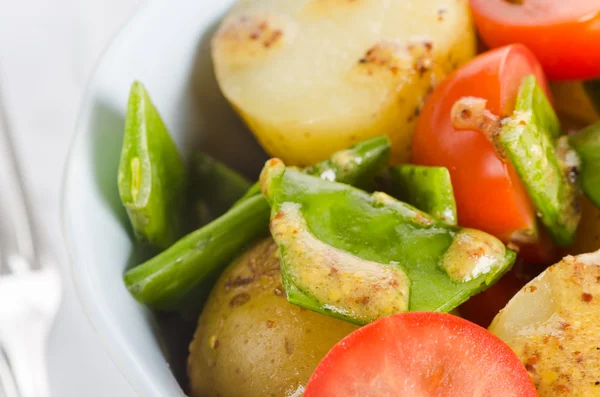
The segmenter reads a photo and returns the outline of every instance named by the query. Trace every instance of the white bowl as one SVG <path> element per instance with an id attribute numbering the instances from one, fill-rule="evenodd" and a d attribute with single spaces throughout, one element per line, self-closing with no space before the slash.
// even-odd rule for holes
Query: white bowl
<path id="1" fill-rule="evenodd" d="M 221 95 L 214 77 L 210 55 L 210 39 L 220 19 L 235 0 L 155 0 L 147 2 L 113 42 L 103 56 L 89 85 L 83 104 L 65 176 L 63 210 L 64 231 L 70 253 L 75 282 L 87 314 L 114 359 L 139 395 L 150 397 L 180 396 L 184 394 L 163 351 L 154 316 L 130 296 L 122 281 L 122 275 L 128 265 L 135 264 L 134 245 L 125 213 L 119 201 L 116 178 L 124 127 L 125 108 L 131 83 L 137 79 L 144 83 L 178 146 L 185 155 L 192 148 L 199 147 L 249 175 L 256 176 L 264 159 L 264 154 Z M 179 372 L 184 368 L 180 357 L 176 359 Z"/>

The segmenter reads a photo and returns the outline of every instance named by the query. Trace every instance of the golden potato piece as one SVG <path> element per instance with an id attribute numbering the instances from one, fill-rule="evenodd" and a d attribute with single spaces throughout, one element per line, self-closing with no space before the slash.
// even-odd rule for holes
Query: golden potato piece
<path id="1" fill-rule="evenodd" d="M 223 397 L 247 397 L 290 396 L 302 389 L 319 362 L 334 344 L 358 327 L 293 305 L 287 301 L 281 282 L 278 251 L 271 238 L 257 244 L 235 261 L 221 277 L 215 286 L 200 318 L 194 339 L 190 346 L 190 354 L 188 362 L 191 396 L 196 397 L 218 396 Z"/>
<path id="2" fill-rule="evenodd" d="M 527 368 L 536 386 L 540 397 L 568 396 L 575 397 L 600 396 L 600 251 L 594 253 L 567 257 L 557 264 L 552 266 L 525 286 L 496 317 L 489 329 L 502 339 L 515 351 Z"/>
<path id="3" fill-rule="evenodd" d="M 412 134 L 420 108 L 433 87 L 452 70 L 472 57 L 475 52 L 475 39 L 467 0 L 242 0 L 232 10 L 213 39 L 212 52 L 218 82 L 223 92 L 254 133 L 267 152 L 291 165 L 309 165 L 326 158 L 333 152 L 370 137 L 387 133 L 392 142 L 392 157 L 396 162 L 408 159 Z"/>

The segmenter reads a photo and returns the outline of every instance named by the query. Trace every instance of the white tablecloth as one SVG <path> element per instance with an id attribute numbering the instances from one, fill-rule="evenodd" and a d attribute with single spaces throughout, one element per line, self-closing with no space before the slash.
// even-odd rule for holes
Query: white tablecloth
<path id="1" fill-rule="evenodd" d="M 63 305 L 52 333 L 49 349 L 49 359 L 52 395 L 56 397 L 120 397 L 134 396 L 133 391 L 108 356 L 84 315 L 73 289 L 59 223 L 59 194 L 64 163 L 74 128 L 78 109 L 86 83 L 102 50 L 142 0 L 0 0 L 0 78 L 17 147 L 33 204 L 43 230 L 63 270 L 65 286 Z"/>

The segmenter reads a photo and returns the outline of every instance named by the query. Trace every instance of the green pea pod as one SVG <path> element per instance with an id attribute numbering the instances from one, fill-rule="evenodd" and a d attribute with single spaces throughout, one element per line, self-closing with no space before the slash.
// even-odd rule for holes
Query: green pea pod
<path id="1" fill-rule="evenodd" d="M 360 142 L 347 149 L 336 152 L 328 159 L 305 169 L 304 172 L 310 175 L 319 176 L 324 180 L 337 181 L 364 189 L 369 190 L 375 185 L 374 178 L 388 160 L 389 156 L 390 146 L 389 139 L 385 136 L 378 136 Z M 245 199 L 260 193 L 260 186 L 256 182 L 237 203 L 241 202 Z"/>
<path id="2" fill-rule="evenodd" d="M 327 181 L 344 183 L 353 186 L 366 190 L 371 189 L 374 185 L 374 176 L 378 174 L 382 167 L 387 161 L 389 155 L 390 145 L 387 136 L 379 136 L 358 143 L 350 148 L 335 153 L 328 159 L 304 170 L 309 175 L 318 176 Z"/>
<path id="3" fill-rule="evenodd" d="M 457 225 L 457 215 L 455 199 L 449 171 L 444 167 L 432 167 L 412 165 L 401 165 L 390 168 L 390 173 L 392 181 L 394 194 L 401 200 L 412 205 L 421 210 L 441 220 L 450 225 Z"/>
<path id="4" fill-rule="evenodd" d="M 140 302 L 157 309 L 179 311 L 188 309 L 190 297 L 198 293 L 197 288 L 204 285 L 216 274 L 220 273 L 227 264 L 246 246 L 256 239 L 268 233 L 270 208 L 263 196 L 258 194 L 239 201 L 233 208 L 209 224 L 188 235 L 160 254 L 127 272 L 124 277 L 125 283 L 132 295 Z M 360 143 L 349 149 L 355 160 L 338 176 L 338 169 L 332 169 L 336 179 L 344 182 L 371 179 L 389 160 L 390 142 L 385 137 L 377 139 L 377 145 L 367 145 Z"/>
<path id="5" fill-rule="evenodd" d="M 574 240 L 580 217 L 577 202 L 577 191 L 568 178 L 567 170 L 557 153 L 557 139 L 561 133 L 558 119 L 543 91 L 537 83 L 534 76 L 526 76 L 520 87 L 514 113 L 501 128 L 499 139 L 531 198 L 540 218 L 554 241 L 559 245 L 569 245 Z"/>
<path id="6" fill-rule="evenodd" d="M 125 283 L 132 295 L 139 301 L 157 309 L 166 310 L 175 309 L 199 285 L 221 267 L 226 264 L 242 249 L 249 243 L 261 235 L 266 234 L 269 208 L 263 197 L 255 196 L 245 201 L 214 221 L 181 239 L 169 248 L 153 258 L 127 272 L 124 277 Z"/>
<path id="7" fill-rule="evenodd" d="M 579 180 L 581 188 L 588 198 L 593 202 L 596 207 L 600 208 L 600 122 L 569 136 L 569 142 L 571 146 L 577 153 L 580 161 Z"/>
<path id="8" fill-rule="evenodd" d="M 160 249 L 167 248 L 181 236 L 182 228 L 182 211 L 184 195 L 184 166 L 177 149 L 143 85 L 136 81 L 131 88 L 127 110 L 124 139 L 118 174 L 118 184 L 121 200 L 127 211 L 134 233 L 138 240 Z"/>
<path id="9" fill-rule="evenodd" d="M 584 81 L 583 85 L 586 92 L 597 112 L 600 113 L 600 79 L 593 80 Z"/>
<path id="10" fill-rule="evenodd" d="M 254 183 L 245 193 L 234 205 L 238 205 L 239 204 L 248 198 L 255 196 L 259 194 L 260 194 L 260 187 L 258 183 Z"/>
<path id="11" fill-rule="evenodd" d="M 193 173 L 191 177 L 194 192 L 194 196 L 201 206 L 200 217 L 203 223 L 207 223 L 226 212 L 238 200 L 247 192 L 251 185 L 247 179 L 214 158 L 204 153 L 196 153 L 193 158 Z"/>
<path id="12" fill-rule="evenodd" d="M 407 311 L 451 311 L 470 297 L 495 282 L 510 268 L 515 258 L 515 253 L 508 249 L 496 238 L 483 232 L 449 225 L 409 205 L 396 200 L 384 193 L 378 192 L 371 195 L 361 190 L 339 183 L 331 183 L 285 167 L 281 161 L 272 158 L 266 165 L 261 175 L 261 188 L 271 207 L 271 234 L 279 247 L 282 260 L 282 278 L 289 301 L 305 308 L 358 324 L 363 324 L 391 314 Z"/>

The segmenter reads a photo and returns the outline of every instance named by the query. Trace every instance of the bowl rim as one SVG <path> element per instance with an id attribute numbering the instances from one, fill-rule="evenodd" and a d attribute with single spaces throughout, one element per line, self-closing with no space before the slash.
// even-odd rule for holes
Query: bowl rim
<path id="1" fill-rule="evenodd" d="M 100 340 L 101 344 L 136 395 L 145 396 L 143 389 L 150 391 L 152 395 L 160 396 L 160 392 L 155 384 L 147 381 L 148 377 L 141 372 L 134 363 L 134 359 L 117 351 L 112 342 L 114 338 L 113 331 L 99 319 L 99 313 L 102 309 L 84 291 L 85 280 L 80 266 L 75 264 L 82 262 L 80 256 L 77 252 L 70 227 L 67 222 L 69 209 L 69 193 L 72 189 L 73 179 L 73 170 L 76 166 L 75 161 L 75 148 L 87 131 L 87 123 L 91 116 L 95 94 L 97 90 L 100 73 L 111 61 L 113 55 L 123 43 L 142 19 L 151 11 L 153 6 L 160 3 L 156 0 L 143 0 L 131 13 L 109 39 L 99 55 L 85 86 L 78 110 L 74 130 L 71 137 L 62 175 L 59 204 L 60 204 L 59 217 L 62 238 L 66 252 L 67 264 L 65 268 L 73 283 L 76 295 L 88 322 Z M 182 391 L 181 396 L 185 397 Z"/>

